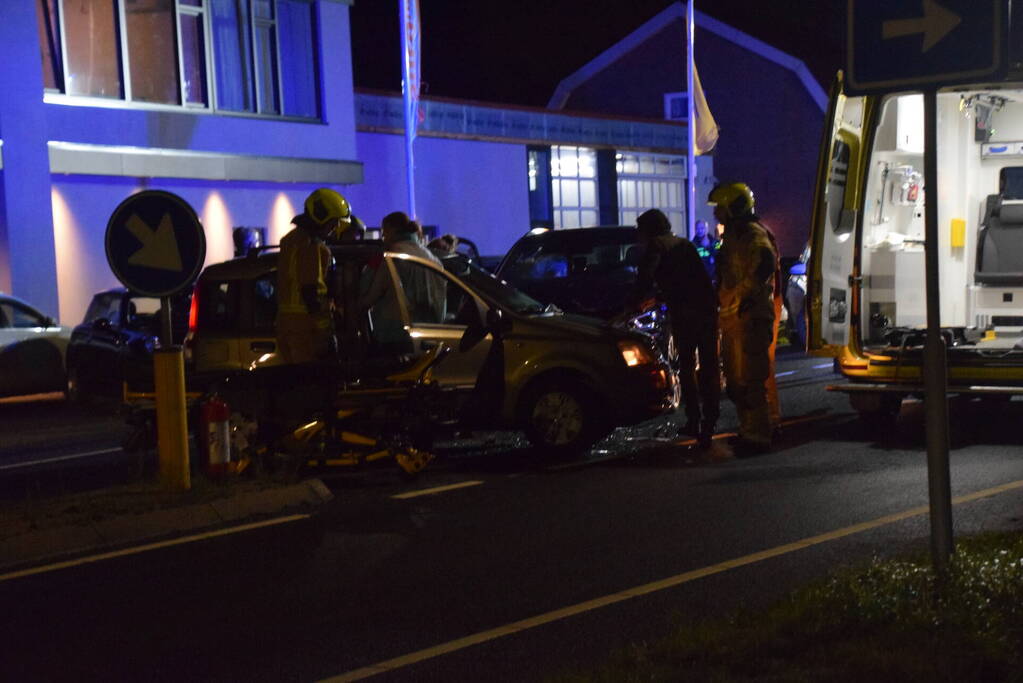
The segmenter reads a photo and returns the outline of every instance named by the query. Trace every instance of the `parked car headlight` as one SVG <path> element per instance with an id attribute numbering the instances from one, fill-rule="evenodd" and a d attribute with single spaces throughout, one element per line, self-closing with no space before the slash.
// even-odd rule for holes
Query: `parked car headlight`
<path id="1" fill-rule="evenodd" d="M 618 347 L 627 366 L 632 367 L 643 365 L 655 364 L 655 356 L 647 346 L 637 341 L 619 341 Z"/>

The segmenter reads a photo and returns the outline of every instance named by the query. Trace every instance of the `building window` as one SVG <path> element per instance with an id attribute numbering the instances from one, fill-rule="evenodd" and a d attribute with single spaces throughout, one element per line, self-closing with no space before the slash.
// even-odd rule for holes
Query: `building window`
<path id="1" fill-rule="evenodd" d="M 634 225 L 639 214 L 651 208 L 658 208 L 667 215 L 675 232 L 683 235 L 687 232 L 685 214 L 685 195 L 686 157 L 620 152 L 616 156 L 619 221 L 623 225 Z"/>
<path id="2" fill-rule="evenodd" d="M 109 0 L 62 0 L 59 4 L 64 43 L 64 68 L 65 80 L 62 90 L 69 95 L 115 98 L 123 97 L 119 51 L 118 18 L 115 5 Z"/>
<path id="3" fill-rule="evenodd" d="M 63 79 L 62 73 L 60 72 L 61 56 L 60 36 L 57 24 L 56 0 L 37 0 L 37 21 L 44 79 L 44 89 L 49 90 L 56 90 Z"/>
<path id="4" fill-rule="evenodd" d="M 597 186 L 597 157 L 596 150 L 589 148 L 565 146 L 552 146 L 551 153 L 552 203 L 554 228 L 574 228 L 597 225 L 599 213 Z"/>
<path id="5" fill-rule="evenodd" d="M 283 115 L 310 119 L 319 117 L 319 67 L 317 60 L 314 0 L 36 0 L 45 87 L 68 95 L 122 99 L 127 101 L 269 115 Z"/>
<path id="6" fill-rule="evenodd" d="M 135 101 L 168 104 L 181 104 L 180 89 L 175 39 L 175 0 L 137 0 L 125 3 L 124 12 L 127 43 L 127 59 L 129 67 L 131 92 L 129 98 Z"/>

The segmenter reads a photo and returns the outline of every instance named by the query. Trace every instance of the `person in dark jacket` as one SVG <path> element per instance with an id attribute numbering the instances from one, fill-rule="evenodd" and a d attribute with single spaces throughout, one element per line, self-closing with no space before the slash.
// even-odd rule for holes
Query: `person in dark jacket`
<path id="1" fill-rule="evenodd" d="M 667 305 L 675 344 L 678 352 L 677 371 L 682 390 L 687 421 L 681 432 L 696 437 L 703 448 L 709 446 L 719 414 L 720 378 L 718 347 L 717 296 L 714 286 L 695 247 L 690 241 L 672 234 L 669 220 L 661 210 L 650 209 L 636 219 L 640 242 L 644 247 L 644 254 L 638 270 L 636 287 L 630 301 L 630 308 L 634 308 L 655 289 Z"/>

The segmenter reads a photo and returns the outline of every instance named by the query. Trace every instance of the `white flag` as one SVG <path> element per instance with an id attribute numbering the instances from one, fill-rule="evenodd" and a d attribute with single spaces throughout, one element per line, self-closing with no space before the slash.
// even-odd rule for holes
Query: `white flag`
<path id="1" fill-rule="evenodd" d="M 693 68 L 695 85 L 694 89 L 692 110 L 695 117 L 695 122 L 689 122 L 691 126 L 695 123 L 695 154 L 704 154 L 712 150 L 718 139 L 718 127 L 711 113 L 705 98 L 702 86 L 694 63 Z"/>

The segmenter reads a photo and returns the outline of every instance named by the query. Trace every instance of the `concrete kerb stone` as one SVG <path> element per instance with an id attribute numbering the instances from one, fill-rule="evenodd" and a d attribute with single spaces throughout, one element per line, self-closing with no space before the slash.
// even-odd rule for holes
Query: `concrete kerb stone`
<path id="1" fill-rule="evenodd" d="M 17 570 L 123 548 L 143 542 L 155 542 L 242 524 L 285 514 L 316 510 L 333 499 L 333 495 L 321 480 L 311 479 L 287 486 L 252 491 L 204 502 L 138 513 L 121 514 L 85 523 L 79 521 L 63 525 L 32 529 L 20 523 L 18 532 L 0 537 L 0 573 Z M 7 531 L 12 532 L 15 528 L 8 526 Z"/>

